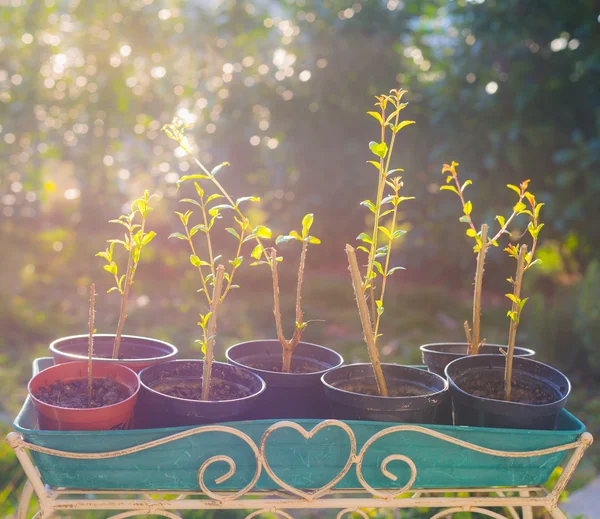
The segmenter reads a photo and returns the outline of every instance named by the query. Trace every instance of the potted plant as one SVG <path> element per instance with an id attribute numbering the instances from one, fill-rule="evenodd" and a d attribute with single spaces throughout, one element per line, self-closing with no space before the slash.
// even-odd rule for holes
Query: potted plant
<path id="1" fill-rule="evenodd" d="M 259 201 L 258 196 L 242 197 L 234 201 L 221 185 L 215 176 L 229 163 L 222 163 L 209 172 L 194 154 L 184 135 L 185 125 L 176 118 L 172 123 L 165 125 L 163 131 L 193 157 L 203 173 L 181 177 L 179 183 L 193 179 L 210 181 L 220 192 L 208 195 L 198 182 L 194 182 L 197 198 L 187 198 L 180 201 L 199 208 L 201 222 L 190 227 L 193 211 L 177 212 L 184 231 L 171 234 L 170 238 L 179 239 L 186 242 L 190 250 L 190 264 L 197 270 L 201 283 L 199 291 L 206 300 L 208 311 L 199 315 L 198 325 L 202 331 L 201 338 L 196 340 L 204 355 L 204 360 L 184 360 L 172 361 L 148 367 L 140 373 L 141 391 L 139 408 L 142 424 L 152 427 L 190 425 L 239 419 L 244 418 L 258 402 L 257 397 L 264 391 L 265 383 L 260 377 L 240 367 L 214 361 L 214 346 L 217 333 L 217 321 L 219 308 L 231 290 L 237 287 L 233 282 L 237 270 L 243 263 L 242 248 L 245 242 L 254 240 L 258 242 L 253 253 L 255 257 L 268 257 L 260 239 L 270 237 L 270 230 L 262 225 L 252 229 L 249 220 L 241 209 L 245 203 Z M 215 223 L 227 213 L 231 214 L 236 227 L 230 227 L 225 230 L 236 238 L 236 254 L 229 262 L 230 267 L 228 273 L 219 262 L 222 255 L 216 253 L 213 237 Z M 198 247 L 196 235 L 203 237 L 204 249 Z"/>
<path id="2" fill-rule="evenodd" d="M 108 240 L 109 245 L 106 250 L 95 254 L 106 261 L 104 268 L 114 279 L 115 285 L 108 292 L 118 292 L 121 297 L 119 318 L 116 334 L 96 334 L 95 339 L 95 355 L 94 360 L 99 362 L 125 365 L 137 372 L 147 366 L 176 358 L 177 352 L 175 346 L 159 340 L 135 336 L 123 335 L 124 324 L 128 316 L 127 309 L 130 293 L 141 257 L 143 248 L 151 242 L 157 233 L 153 231 L 146 232 L 146 220 L 149 212 L 153 210 L 150 203 L 154 196 L 145 191 L 142 197 L 133 201 L 130 212 L 110 222 L 125 227 L 124 239 L 114 239 Z M 49 348 L 56 363 L 85 360 L 87 351 L 87 335 L 77 335 L 59 339 L 51 343 Z M 122 275 L 114 253 L 116 246 L 122 247 L 127 254 L 127 262 Z"/>
<path id="3" fill-rule="evenodd" d="M 454 161 L 449 165 L 444 163 L 441 174 L 449 174 L 446 178 L 446 184 L 439 189 L 453 192 L 458 195 L 463 209 L 459 221 L 467 224 L 466 235 L 474 241 L 473 251 L 477 254 L 477 259 L 474 286 L 472 328 L 467 321 L 463 322 L 467 343 L 439 343 L 425 344 L 420 347 L 424 364 L 433 372 L 443 376 L 445 368 L 449 362 L 466 355 L 477 354 L 500 354 L 501 345 L 486 344 L 486 339 L 481 339 L 480 324 L 482 291 L 485 259 L 487 251 L 490 246 L 498 246 L 498 240 L 505 234 L 509 234 L 508 227 L 517 215 L 522 214 L 527 211 L 523 201 L 526 197 L 528 181 L 522 182 L 520 186 L 508 185 L 509 189 L 516 192 L 518 196 L 518 200 L 514 206 L 511 214 L 506 218 L 500 215 L 496 216 L 500 228 L 493 237 L 488 236 L 488 224 L 483 224 L 479 232 L 472 220 L 472 215 L 473 206 L 471 200 L 465 200 L 464 192 L 467 187 L 473 183 L 470 179 L 461 184 L 457 170 L 458 163 Z M 526 348 L 514 347 L 514 355 L 531 358 L 536 352 Z"/>
<path id="4" fill-rule="evenodd" d="M 366 199 L 362 204 L 373 214 L 373 234 L 361 233 L 357 238 L 366 245 L 360 245 L 357 249 L 367 254 L 366 273 L 362 276 L 357 262 L 355 249 L 350 245 L 346 245 L 351 277 L 362 327 L 371 363 L 345 366 L 333 370 L 323 375 L 322 380 L 335 418 L 430 423 L 435 422 L 438 409 L 448 398 L 448 383 L 440 376 L 424 370 L 393 364 L 381 364 L 378 347 L 381 319 L 384 313 L 384 299 L 388 278 L 403 267 L 391 267 L 391 255 L 393 244 L 406 232 L 398 227 L 398 208 L 401 203 L 414 198 L 399 195 L 403 184 L 401 176 L 395 176 L 401 169 L 391 169 L 390 164 L 397 133 L 415 121 L 400 121 L 400 114 L 407 104 L 401 101 L 406 90 L 392 90 L 389 95 L 376 96 L 378 111 L 367 113 L 379 122 L 381 133 L 381 141 L 369 143 L 370 150 L 379 160 L 368 161 L 376 170 L 378 181 L 375 202 Z"/>
<path id="5" fill-rule="evenodd" d="M 565 404 L 570 391 L 570 383 L 567 377 L 554 368 L 530 359 L 515 356 L 515 342 L 522 311 L 527 299 L 521 296 L 524 273 L 539 261 L 534 258 L 540 232 L 544 224 L 539 222 L 540 210 L 544 204 L 537 202 L 535 196 L 527 190 L 528 180 L 521 184 L 522 195 L 529 203 L 529 209 L 523 204 L 517 207 L 517 213 L 530 215 L 527 230 L 532 239 L 531 251 L 527 252 L 527 246 L 511 244 L 504 250 L 517 261 L 516 276 L 508 279 L 512 286 L 512 292 L 505 295 L 511 302 L 511 307 L 507 313 L 510 320 L 508 346 L 502 351 L 503 355 L 481 355 L 459 358 L 448 364 L 445 371 L 451 387 L 455 424 L 528 429 L 555 429 L 558 415 Z"/>
<path id="6" fill-rule="evenodd" d="M 325 372 L 342 364 L 344 359 L 336 352 L 322 346 L 300 341 L 309 321 L 304 321 L 304 314 L 302 308 L 302 289 L 306 257 L 309 244 L 319 244 L 320 240 L 309 233 L 314 220 L 313 214 L 308 214 L 303 218 L 301 233 L 293 230 L 288 234 L 279 236 L 276 240 L 276 245 L 297 241 L 301 243 L 300 255 L 297 279 L 295 320 L 293 333 L 288 341 L 283 330 L 279 293 L 278 258 L 276 249 L 271 247 L 269 260 L 258 260 L 254 262 L 269 264 L 272 273 L 274 309 L 277 336 L 277 340 L 259 340 L 240 343 L 229 348 L 226 354 L 230 363 L 244 367 L 258 374 L 265 380 L 267 387 L 261 399 L 261 405 L 256 408 L 253 418 L 327 418 L 328 407 L 324 401 L 324 394 L 320 379 Z"/>
<path id="7" fill-rule="evenodd" d="M 95 287 L 93 283 L 90 290 L 89 331 L 88 336 L 88 360 L 58 364 L 41 371 L 30 380 L 28 390 L 38 415 L 40 428 L 48 430 L 96 430 L 125 429 L 130 426 L 139 389 L 139 381 L 136 373 L 129 368 L 119 364 L 93 362 L 95 302 Z"/>

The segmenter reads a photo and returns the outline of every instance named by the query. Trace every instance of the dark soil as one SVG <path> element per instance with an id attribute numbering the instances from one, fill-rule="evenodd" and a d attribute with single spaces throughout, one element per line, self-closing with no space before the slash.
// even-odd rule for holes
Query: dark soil
<path id="1" fill-rule="evenodd" d="M 420 396 L 433 393 L 434 392 L 421 387 L 409 385 L 396 385 L 398 386 L 388 385 L 388 397 L 409 397 Z M 376 386 L 372 384 L 357 382 L 344 382 L 335 385 L 340 389 L 350 392 L 373 396 L 380 396 L 379 392 Z"/>
<path id="2" fill-rule="evenodd" d="M 88 407 L 87 396 L 87 379 L 74 380 L 67 382 L 57 381 L 49 386 L 45 386 L 39 389 L 34 395 L 37 399 L 45 403 L 59 407 L 83 409 L 88 408 L 97 408 L 116 404 L 128 398 L 131 394 L 129 389 L 109 378 L 99 378 L 93 380 L 92 387 L 92 396 L 91 403 Z"/>
<path id="3" fill-rule="evenodd" d="M 325 369 L 322 364 L 317 363 L 313 363 L 309 361 L 295 362 L 292 360 L 290 373 L 301 374 L 305 374 L 319 372 Z M 282 372 L 282 364 L 281 359 L 272 361 L 244 362 L 248 367 L 261 370 L 275 372 Z"/>
<path id="4" fill-rule="evenodd" d="M 555 391 L 544 385 L 518 379 L 513 377 L 510 401 L 519 403 L 539 405 L 551 403 L 557 401 L 559 398 Z M 489 376 L 473 375 L 468 378 L 463 377 L 457 381 L 457 385 L 466 392 L 474 396 L 498 400 L 505 400 L 504 381 L 497 379 L 490 379 Z"/>
<path id="5" fill-rule="evenodd" d="M 202 400 L 202 379 L 197 377 L 181 377 L 179 378 L 171 378 L 164 380 L 158 381 L 150 387 L 156 391 L 174 397 L 192 400 Z M 209 401 L 215 401 L 232 400 L 247 397 L 251 395 L 251 390 L 241 385 L 213 378 L 211 384 L 209 395 Z"/>

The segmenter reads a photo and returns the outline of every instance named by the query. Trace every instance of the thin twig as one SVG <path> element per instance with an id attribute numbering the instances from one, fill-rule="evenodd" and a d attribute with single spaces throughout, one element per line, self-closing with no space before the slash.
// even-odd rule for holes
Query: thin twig
<path id="1" fill-rule="evenodd" d="M 488 228 L 487 224 L 483 224 L 481 228 L 481 247 L 478 253 L 474 292 L 473 313 L 473 327 L 469 354 L 477 354 L 479 350 L 480 338 L 481 295 L 482 293 L 482 285 L 484 270 L 485 257 L 488 245 L 487 244 L 487 236 Z"/>
<path id="2" fill-rule="evenodd" d="M 527 246 L 522 244 L 517 260 L 517 268 L 513 294 L 517 301 L 512 303 L 512 311 L 517 313 L 517 321 L 511 317 L 509 331 L 508 347 L 506 356 L 505 373 L 505 400 L 510 401 L 512 385 L 512 372 L 514 352 L 518 322 L 520 315 L 520 308 L 518 303 L 521 291 Z"/>
<path id="3" fill-rule="evenodd" d="M 377 385 L 380 395 L 384 396 L 388 396 L 388 391 L 382 369 L 378 349 L 377 351 L 376 339 L 373 334 L 373 330 L 368 307 L 365 295 L 362 289 L 362 282 L 354 248 L 347 243 L 346 248 L 349 264 L 349 268 L 352 280 L 353 287 L 357 303 L 365 341 L 367 346 Z"/>
<path id="4" fill-rule="evenodd" d="M 91 406 L 92 392 L 92 386 L 93 376 L 92 372 L 93 344 L 94 325 L 95 315 L 95 285 L 93 282 L 90 288 L 89 322 L 88 352 L 87 394 L 87 404 L 89 408 Z"/>
<path id="5" fill-rule="evenodd" d="M 464 328 L 468 347 L 469 349 L 472 341 L 471 336 L 471 332 L 468 321 L 465 321 L 464 324 Z"/>
<path id="6" fill-rule="evenodd" d="M 112 358 L 117 359 L 119 358 L 119 354 L 121 338 L 125 322 L 127 318 L 127 313 L 126 313 L 132 274 L 134 244 L 131 243 L 126 273 L 126 277 L 124 281 L 125 285 L 121 299 L 120 315 L 113 349 Z"/>
<path id="7" fill-rule="evenodd" d="M 206 351 L 203 371 L 202 400 L 209 400 L 210 386 L 212 368 L 212 364 L 214 357 L 214 344 L 216 335 L 218 311 L 221 299 L 222 285 L 225 269 L 224 265 L 219 265 L 216 270 L 215 282 L 213 287 L 213 291 L 211 309 L 211 316 L 208 323 L 209 335 L 206 345 Z"/>
<path id="8" fill-rule="evenodd" d="M 275 248 L 271 248 L 271 257 L 274 303 L 274 313 L 276 325 L 277 336 L 284 350 L 284 355 L 285 357 L 285 352 L 288 348 L 288 343 L 283 332 L 281 312 L 280 306 L 278 268 L 276 258 L 277 252 Z"/>

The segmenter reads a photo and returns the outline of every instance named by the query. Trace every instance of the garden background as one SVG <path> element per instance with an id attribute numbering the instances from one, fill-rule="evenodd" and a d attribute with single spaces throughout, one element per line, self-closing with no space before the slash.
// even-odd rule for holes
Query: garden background
<path id="1" fill-rule="evenodd" d="M 195 167 L 159 129 L 175 115 L 195 124 L 191 133 L 202 160 L 210 166 L 227 159 L 232 165 L 219 176 L 233 196 L 260 195 L 251 213 L 253 224 L 264 223 L 280 234 L 299 227 L 303 214 L 315 213 L 314 232 L 324 243 L 309 249 L 304 300 L 306 318 L 325 320 L 310 324 L 304 338 L 338 350 L 348 362 L 367 359 L 346 265 L 344 246 L 367 228 L 369 212 L 358 203 L 375 196 L 375 171 L 364 163 L 370 158 L 368 141 L 378 139 L 378 123 L 366 115 L 377 94 L 398 87 L 408 88 L 406 118 L 417 122 L 401 131 L 393 166 L 404 168 L 404 195 L 418 198 L 402 205 L 402 223 L 409 232 L 395 252 L 396 262 L 408 270 L 395 273 L 386 304 L 381 352 L 385 362 L 420 363 L 419 344 L 463 339 L 462 321 L 468 319 L 475 260 L 455 195 L 440 192 L 442 163 L 458 160 L 462 179 L 474 180 L 468 192 L 476 222 L 494 224 L 494 215 L 508 213 L 515 196 L 505 186 L 531 178 L 531 189 L 543 203 L 540 266 L 528 272 L 524 292 L 529 297 L 516 343 L 537 350 L 537 358 L 566 371 L 575 387 L 568 405 L 598 437 L 600 429 L 600 255 L 600 7 L 594 0 L 459 0 L 451 2 L 439 0 L 236 0 L 155 1 L 1 0 L 0 7 L 0 372 L 3 390 L 0 405 L 4 433 L 23 400 L 33 358 L 46 355 L 50 340 L 87 331 L 87 291 L 92 280 L 97 283 L 97 331 L 114 332 L 118 317 L 118 294 L 105 294 L 111 280 L 95 253 L 120 232 L 109 222 L 146 189 L 162 195 L 147 225 L 159 234 L 145 252 L 137 275 L 125 332 L 164 339 L 178 346 L 183 357 L 202 355 L 195 348 L 197 313 L 205 311 L 185 243 L 166 238 L 180 228 L 178 199 L 190 194 L 188 185 L 177 192 L 176 181 Z M 266 267 L 243 267 L 239 288 L 221 311 L 217 354 L 240 340 L 275 336 L 270 275 Z M 484 290 L 483 335 L 491 342 L 506 343 L 508 302 L 504 296 L 515 264 L 498 248 L 489 253 Z M 0 516 L 11 516 L 23 477 L 8 447 L 0 445 Z M 282 301 L 288 323 L 292 320 L 297 249 L 282 244 Z M 600 467 L 600 448 L 594 447 L 576 476 L 573 489 L 591 479 Z M 223 247 L 235 244 L 233 238 L 222 232 Z M 524 231 L 523 220 L 511 229 L 516 237 Z"/>

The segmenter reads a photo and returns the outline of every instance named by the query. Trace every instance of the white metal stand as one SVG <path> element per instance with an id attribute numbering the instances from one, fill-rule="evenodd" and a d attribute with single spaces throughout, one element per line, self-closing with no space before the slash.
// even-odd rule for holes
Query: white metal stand
<path id="1" fill-rule="evenodd" d="M 494 519 L 533 519 L 533 508 L 545 509 L 554 519 L 567 519 L 558 507 L 559 498 L 586 450 L 593 441 L 592 435 L 585 432 L 573 443 L 546 449 L 524 452 L 499 451 L 478 446 L 424 427 L 407 424 L 392 426 L 373 435 L 357 454 L 356 439 L 351 428 L 343 422 L 328 419 L 308 431 L 294 422 L 284 421 L 276 423 L 265 432 L 259 446 L 243 432 L 227 426 L 209 425 L 188 430 L 157 440 L 118 451 L 95 453 L 75 453 L 54 450 L 25 442 L 19 433 L 11 432 L 6 440 L 15 452 L 28 479 L 22 492 L 16 519 L 27 519 L 31 499 L 34 493 L 40 506 L 33 519 L 48 519 L 57 511 L 99 510 L 119 512 L 110 519 L 121 519 L 146 514 L 153 514 L 172 519 L 179 519 L 178 510 L 251 510 L 245 519 L 252 519 L 267 511 L 285 519 L 293 519 L 287 510 L 304 509 L 327 509 L 338 510 L 337 519 L 348 519 L 352 511 L 367 519 L 366 510 L 376 508 L 403 509 L 422 507 L 442 509 L 432 515 L 430 519 L 444 519 L 462 511 L 475 512 Z M 71 490 L 50 487 L 44 484 L 27 450 L 75 459 L 106 459 L 141 451 L 186 437 L 211 431 L 218 431 L 238 436 L 250 446 L 256 458 L 256 469 L 252 482 L 236 492 L 219 492 L 209 489 L 204 480 L 206 469 L 215 462 L 225 462 L 230 469 L 214 483 L 221 484 L 236 472 L 235 460 L 226 455 L 216 455 L 205 461 L 199 468 L 198 479 L 201 492 L 181 492 L 175 499 L 165 497 L 175 492 L 121 491 L 100 491 L 92 489 Z M 550 492 L 542 487 L 426 489 L 411 490 L 417 476 L 417 468 L 411 459 L 404 455 L 390 454 L 381 463 L 380 470 L 389 480 L 396 481 L 397 477 L 387 470 L 387 465 L 392 461 L 404 461 L 412 471 L 409 481 L 399 489 L 375 489 L 366 482 L 362 474 L 363 457 L 370 445 L 382 436 L 399 431 L 412 431 L 426 434 L 461 447 L 493 456 L 526 458 L 567 451 L 572 451 L 562 473 Z M 265 454 L 266 440 L 275 429 L 293 428 L 308 440 L 324 427 L 339 427 L 349 435 L 351 451 L 347 461 L 335 478 L 319 489 L 298 489 L 281 480 L 272 470 Z M 332 488 L 354 467 L 362 488 L 350 490 L 337 490 Z M 273 491 L 253 491 L 263 469 L 280 488 Z M 489 510 L 500 507 L 502 513 Z"/>

